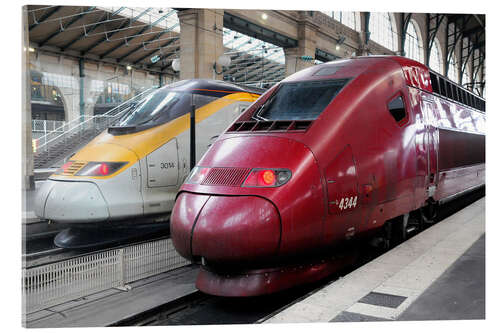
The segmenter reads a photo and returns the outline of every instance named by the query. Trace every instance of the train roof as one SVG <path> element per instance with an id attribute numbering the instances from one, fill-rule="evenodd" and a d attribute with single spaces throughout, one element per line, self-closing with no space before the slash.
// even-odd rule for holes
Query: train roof
<path id="1" fill-rule="evenodd" d="M 239 92 L 245 92 L 257 94 L 261 94 L 266 90 L 260 88 L 231 83 L 218 80 L 200 79 L 189 79 L 172 83 L 164 87 L 177 90 L 190 90 L 188 91 L 195 90 L 204 91 L 205 93 L 212 92 L 219 97 L 220 94 L 234 93 Z"/>
<path id="2" fill-rule="evenodd" d="M 336 60 L 306 69 L 290 76 L 284 81 L 291 81 L 305 79 L 312 79 L 319 76 L 328 77 L 335 77 L 336 73 L 343 67 L 348 68 L 354 75 L 358 75 L 366 70 L 375 66 L 380 62 L 391 61 L 397 63 L 401 68 L 407 85 L 439 96 L 454 102 L 469 106 L 479 111 L 485 112 L 485 100 L 481 97 L 446 77 L 432 70 L 425 65 L 415 60 L 400 56 L 392 55 L 376 55 L 372 56 L 362 56 L 345 59 Z M 335 67 L 328 70 L 324 68 Z"/>

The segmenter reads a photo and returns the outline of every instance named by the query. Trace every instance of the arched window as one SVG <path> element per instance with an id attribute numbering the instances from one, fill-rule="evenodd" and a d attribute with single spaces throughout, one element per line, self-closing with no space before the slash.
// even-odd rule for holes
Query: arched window
<path id="1" fill-rule="evenodd" d="M 322 11 L 322 12 L 354 30 L 359 31 L 361 30 L 360 23 L 360 17 L 358 12 L 340 11 Z"/>
<path id="2" fill-rule="evenodd" d="M 406 57 L 413 59 L 420 62 L 423 62 L 423 49 L 421 46 L 421 41 L 417 32 L 414 22 L 410 21 L 408 25 L 406 33 L 404 49 Z"/>
<path id="3" fill-rule="evenodd" d="M 469 67 L 467 64 L 465 67 L 465 70 L 462 75 L 462 86 L 463 86 L 469 89 L 470 88 L 471 78 Z"/>
<path id="4" fill-rule="evenodd" d="M 458 72 L 457 65 L 455 60 L 455 56 L 454 53 L 451 57 L 448 68 L 448 75 L 447 73 L 448 78 L 455 82 L 458 82 Z"/>
<path id="5" fill-rule="evenodd" d="M 429 66 L 432 69 L 441 74 L 443 74 L 443 65 L 441 48 L 440 47 L 439 42 L 436 38 L 433 43 L 431 49 L 430 53 Z"/>
<path id="6" fill-rule="evenodd" d="M 396 31 L 391 15 L 388 13 L 380 13 L 376 12 L 374 13 L 370 13 L 369 23 L 370 39 L 379 44 L 390 50 L 395 51 L 397 43 L 396 35 Z"/>

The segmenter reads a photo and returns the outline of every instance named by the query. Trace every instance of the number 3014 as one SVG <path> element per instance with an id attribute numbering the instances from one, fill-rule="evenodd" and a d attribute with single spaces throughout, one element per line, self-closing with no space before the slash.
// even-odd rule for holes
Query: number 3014
<path id="1" fill-rule="evenodd" d="M 353 196 L 355 197 L 350 197 L 342 198 L 338 206 L 340 210 L 344 210 L 350 208 L 355 208 L 357 203 L 357 196 Z"/>

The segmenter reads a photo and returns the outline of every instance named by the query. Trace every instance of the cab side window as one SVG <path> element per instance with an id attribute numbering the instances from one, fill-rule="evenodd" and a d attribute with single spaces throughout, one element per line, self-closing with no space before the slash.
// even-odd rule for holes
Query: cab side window
<path id="1" fill-rule="evenodd" d="M 397 123 L 399 123 L 406 118 L 406 111 L 404 103 L 402 96 L 398 96 L 392 100 L 388 103 L 388 109 L 390 113 Z"/>

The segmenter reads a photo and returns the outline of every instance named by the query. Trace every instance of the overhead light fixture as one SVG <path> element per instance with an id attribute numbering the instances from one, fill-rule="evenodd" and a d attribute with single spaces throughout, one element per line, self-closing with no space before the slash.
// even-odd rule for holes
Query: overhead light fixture
<path id="1" fill-rule="evenodd" d="M 131 65 L 127 65 L 126 67 L 127 71 L 129 71 L 133 68 L 132 67 Z"/>
<path id="2" fill-rule="evenodd" d="M 180 60 L 181 59 L 177 58 L 172 61 L 172 69 L 177 72 L 180 71 Z"/>
<path id="3" fill-rule="evenodd" d="M 29 52 L 35 52 L 35 49 L 33 47 L 29 47 Z"/>
<path id="4" fill-rule="evenodd" d="M 231 58 L 230 56 L 226 54 L 222 54 L 213 65 L 213 69 L 216 74 L 219 75 L 224 71 L 224 67 L 228 67 L 231 63 Z M 222 67 L 223 67 L 221 71 L 222 72 L 217 72 L 216 66 L 217 64 Z"/>
<path id="5" fill-rule="evenodd" d="M 341 35 L 338 39 L 336 45 L 336 47 L 335 47 L 337 51 L 340 50 L 340 46 L 345 42 L 346 38 L 345 36 Z"/>
<path id="6" fill-rule="evenodd" d="M 217 64 L 221 65 L 219 66 L 228 67 L 230 65 L 231 61 L 231 57 L 229 55 L 225 54 L 222 54 L 217 60 Z"/>
<path id="7" fill-rule="evenodd" d="M 267 20 L 268 16 L 266 13 L 262 13 L 261 17 L 263 20 Z"/>

